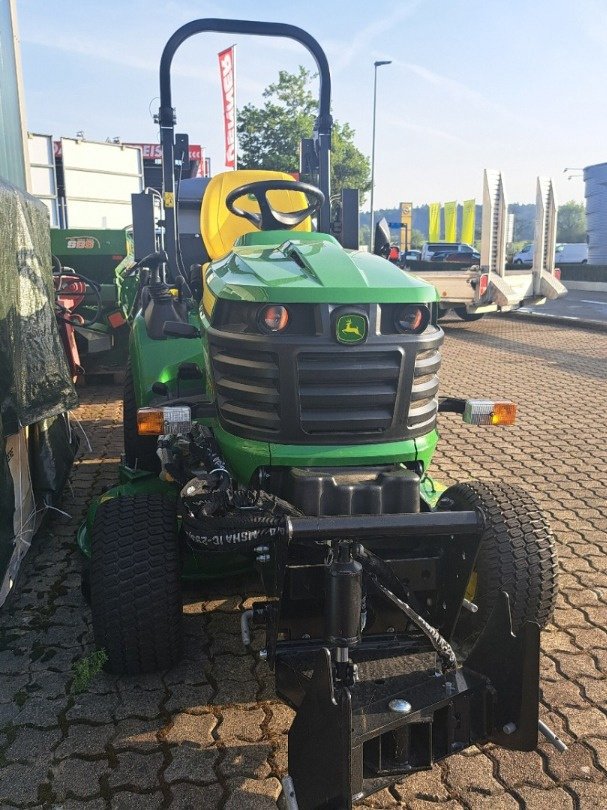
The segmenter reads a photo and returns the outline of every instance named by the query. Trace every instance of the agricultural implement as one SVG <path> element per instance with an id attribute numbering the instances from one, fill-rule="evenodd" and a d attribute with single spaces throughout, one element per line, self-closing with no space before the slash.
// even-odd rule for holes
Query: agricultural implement
<path id="1" fill-rule="evenodd" d="M 132 238 L 126 229 L 73 229 L 51 229 L 51 245 L 53 256 L 53 273 L 60 306 L 59 315 L 63 338 L 73 375 L 109 373 L 118 374 L 124 367 L 127 358 L 129 333 L 125 312 L 127 308 L 121 294 L 128 267 L 133 263 L 131 243 Z"/>
<path id="2" fill-rule="evenodd" d="M 475 429 L 497 429 L 515 419 L 511 402 L 438 398 L 441 332 L 436 289 L 376 255 L 345 249 L 330 233 L 330 74 L 325 54 L 311 35 L 290 25 L 210 19 L 184 25 L 169 39 L 161 59 L 159 119 L 164 167 L 164 246 L 139 262 L 138 311 L 133 321 L 124 405 L 125 458 L 120 483 L 92 506 L 78 542 L 90 559 L 88 576 L 95 637 L 115 674 L 132 675 L 173 666 L 182 654 L 181 577 L 223 577 L 256 567 L 267 596 L 241 615 L 243 642 L 265 630 L 262 657 L 275 673 L 276 693 L 297 711 L 289 735 L 289 764 L 283 787 L 289 808 L 348 808 L 366 796 L 475 743 L 490 741 L 510 749 L 530 751 L 538 744 L 539 631 L 550 619 L 556 594 L 555 542 L 542 512 L 527 492 L 498 480 L 439 487 L 427 472 L 438 440 L 436 422 L 440 413 L 457 413 Z M 218 175 L 200 187 L 199 259 L 186 267 L 181 247 L 186 238 L 174 207 L 182 196 L 174 181 L 174 124 L 169 67 L 177 48 L 191 36 L 205 31 L 287 37 L 305 46 L 316 61 L 321 86 L 313 140 L 314 186 L 275 171 L 236 171 Z"/>

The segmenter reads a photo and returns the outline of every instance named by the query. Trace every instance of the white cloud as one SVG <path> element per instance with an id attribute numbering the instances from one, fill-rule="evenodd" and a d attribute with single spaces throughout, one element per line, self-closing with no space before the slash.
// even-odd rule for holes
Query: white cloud
<path id="1" fill-rule="evenodd" d="M 386 122 L 392 126 L 397 128 L 414 132 L 434 138 L 464 145 L 468 145 L 465 140 L 453 134 L 430 126 L 408 122 L 394 116 L 388 115 L 383 117 Z"/>
<path id="2" fill-rule="evenodd" d="M 134 49 L 120 47 L 116 41 L 109 43 L 84 38 L 80 35 L 53 34 L 53 36 L 43 36 L 34 33 L 22 38 L 22 41 L 30 45 L 52 49 L 110 63 L 120 67 L 158 74 L 159 59 L 144 57 L 137 54 Z M 192 78 L 215 87 L 219 86 L 218 72 L 212 72 L 199 65 L 191 65 L 180 63 L 177 55 L 171 69 L 171 77 Z M 260 94 L 264 87 L 262 83 L 249 79 L 245 76 L 238 76 L 239 88 L 249 93 Z"/>
<path id="3" fill-rule="evenodd" d="M 506 118 L 514 118 L 513 114 L 508 109 L 488 98 L 478 91 L 459 81 L 435 72 L 419 64 L 406 62 L 399 60 L 394 60 L 394 65 L 402 68 L 412 73 L 417 77 L 444 91 L 453 98 L 469 102 L 496 112 Z"/>
<path id="4" fill-rule="evenodd" d="M 158 71 L 158 62 L 147 58 L 138 56 L 133 50 L 124 50 L 116 46 L 115 42 L 106 45 L 98 40 L 93 41 L 85 39 L 80 35 L 74 36 L 56 33 L 50 36 L 32 33 L 21 37 L 22 42 L 32 45 L 84 56 L 109 62 L 121 66 L 146 71 Z"/>
<path id="5" fill-rule="evenodd" d="M 377 20 L 361 30 L 348 42 L 340 41 L 326 42 L 326 49 L 330 56 L 329 60 L 335 73 L 342 71 L 350 65 L 361 51 L 368 50 L 369 45 L 374 42 L 382 34 L 395 28 L 407 18 L 414 15 L 423 0 L 409 0 L 405 3 L 401 0 L 395 4 L 395 10 L 390 14 L 380 16 Z"/>

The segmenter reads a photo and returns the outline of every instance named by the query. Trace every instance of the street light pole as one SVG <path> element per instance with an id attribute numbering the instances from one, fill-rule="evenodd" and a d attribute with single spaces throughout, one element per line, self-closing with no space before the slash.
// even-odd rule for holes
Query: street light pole
<path id="1" fill-rule="evenodd" d="M 391 64 L 391 60 L 374 61 L 374 82 L 373 105 L 372 140 L 371 175 L 370 206 L 370 231 L 369 250 L 373 253 L 374 241 L 374 186 L 375 164 L 376 117 L 377 87 L 377 68 L 381 66 Z"/>

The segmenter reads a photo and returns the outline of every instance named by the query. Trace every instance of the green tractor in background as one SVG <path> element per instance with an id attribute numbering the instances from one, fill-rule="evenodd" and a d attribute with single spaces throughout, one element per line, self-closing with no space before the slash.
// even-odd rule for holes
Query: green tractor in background
<path id="1" fill-rule="evenodd" d="M 266 629 L 262 657 L 275 672 L 277 693 L 297 712 L 289 734 L 289 774 L 283 782 L 289 808 L 348 808 L 360 799 L 476 742 L 491 741 L 511 749 L 533 750 L 538 742 L 539 630 L 550 620 L 556 595 L 555 542 L 542 512 L 526 492 L 498 481 L 457 484 L 442 491 L 427 474 L 437 442 L 437 412 L 456 412 L 473 425 L 511 424 L 515 407 L 510 403 L 437 398 L 441 343 L 436 290 L 379 256 L 345 248 L 330 234 L 330 76 L 325 53 L 309 34 L 290 25 L 215 19 L 193 21 L 179 29 L 168 42 L 161 59 L 159 116 L 164 166 L 165 235 L 163 248 L 139 262 L 138 310 L 132 325 L 124 405 L 125 458 L 118 485 L 94 503 L 78 540 L 89 560 L 90 594 L 96 644 L 107 652 L 112 673 L 134 675 L 173 666 L 181 655 L 181 578 L 225 577 L 257 567 L 267 596 L 242 615 L 243 642 L 249 643 L 254 626 Z M 319 112 L 313 142 L 315 187 L 277 172 L 241 171 L 220 174 L 200 187 L 199 261 L 185 267 L 174 184 L 174 112 L 171 101 L 170 65 L 175 51 L 191 35 L 206 31 L 288 37 L 304 45 L 316 59 L 320 78 Z"/>

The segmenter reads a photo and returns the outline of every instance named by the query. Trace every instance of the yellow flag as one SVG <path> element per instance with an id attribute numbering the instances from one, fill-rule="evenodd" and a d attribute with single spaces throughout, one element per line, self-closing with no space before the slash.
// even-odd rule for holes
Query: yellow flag
<path id="1" fill-rule="evenodd" d="M 453 243 L 457 241 L 457 202 L 455 201 L 444 203 L 445 233 L 445 242 L 453 242 Z"/>
<path id="2" fill-rule="evenodd" d="M 429 221 L 428 242 L 440 241 L 440 220 L 441 202 L 437 203 L 429 203 Z"/>
<path id="3" fill-rule="evenodd" d="M 462 224 L 461 241 L 472 245 L 474 241 L 475 231 L 476 203 L 474 199 L 463 201 L 463 211 Z"/>

